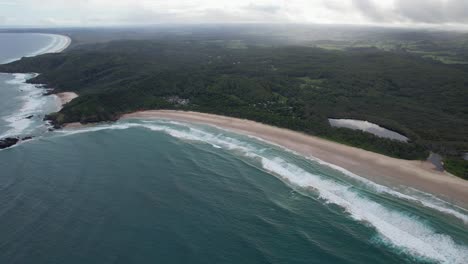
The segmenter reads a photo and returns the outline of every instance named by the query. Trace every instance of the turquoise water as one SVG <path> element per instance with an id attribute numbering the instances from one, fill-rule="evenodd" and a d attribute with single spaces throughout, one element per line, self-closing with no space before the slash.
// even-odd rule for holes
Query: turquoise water
<path id="1" fill-rule="evenodd" d="M 427 195 L 406 188 L 392 189 L 374 184 L 358 176 L 317 160 L 305 158 L 259 140 L 211 127 L 163 120 L 131 120 L 79 129 L 47 132 L 38 119 L 18 133 L 36 133 L 36 139 L 0 152 L 0 263 L 465 263 L 468 256 L 468 212 Z M 25 98 L 7 100 L 0 96 L 0 119 L 24 108 Z M 15 94 L 22 84 L 13 82 L 19 76 L 0 75 L 0 92 Z M 53 102 L 46 102 L 35 110 L 39 116 L 53 108 Z M 11 121 L 0 123 L 1 131 L 11 131 Z"/>

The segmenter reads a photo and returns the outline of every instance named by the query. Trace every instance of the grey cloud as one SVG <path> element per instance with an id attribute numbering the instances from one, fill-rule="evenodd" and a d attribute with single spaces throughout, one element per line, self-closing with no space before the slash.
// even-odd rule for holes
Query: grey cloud
<path id="1" fill-rule="evenodd" d="M 250 11 L 260 12 L 269 13 L 276 13 L 280 11 L 281 9 L 281 7 L 276 5 L 264 5 L 252 4 L 252 3 L 249 5 L 244 7 L 243 9 Z"/>
<path id="2" fill-rule="evenodd" d="M 444 20 L 444 11 L 443 4 L 439 1 L 430 0 L 430 1 L 423 0 L 419 0 L 405 1 L 398 0 L 396 3 L 396 11 L 403 19 L 410 20 L 416 22 L 430 23 L 434 23 L 439 22 Z"/>
<path id="3" fill-rule="evenodd" d="M 126 16 L 120 18 L 119 22 L 140 24 L 151 23 L 196 23 L 200 22 L 207 23 L 220 23 L 225 22 L 229 23 L 238 22 L 258 22 L 266 19 L 270 20 L 274 20 L 274 15 L 267 13 L 262 13 L 265 15 L 260 15 L 255 11 L 250 11 L 238 12 L 215 8 L 206 8 L 208 9 L 194 10 L 190 13 L 182 12 L 183 13 L 159 12 L 154 10 L 142 9 L 135 9 L 127 12 Z"/>
<path id="4" fill-rule="evenodd" d="M 266 21 L 273 22 L 284 21 L 284 18 L 281 16 L 277 16 L 276 13 L 267 12 L 263 11 L 259 13 L 259 11 L 250 10 L 242 12 L 229 12 L 221 9 L 217 9 L 211 8 L 213 9 L 206 9 L 199 13 L 197 18 L 202 21 L 215 22 L 219 23 L 220 22 L 261 22 Z"/>
<path id="5" fill-rule="evenodd" d="M 321 4 L 326 8 L 331 10 L 338 11 L 345 11 L 347 10 L 345 6 L 342 5 L 344 4 L 334 1 L 332 1 L 322 0 Z"/>
<path id="6" fill-rule="evenodd" d="M 384 9 L 377 4 L 376 0 L 352 0 L 354 7 L 364 16 L 370 20 L 376 22 L 401 22 L 424 23 L 434 24 L 447 23 L 468 23 L 468 0 L 396 0 L 395 2 L 394 9 Z"/>
<path id="7" fill-rule="evenodd" d="M 375 1 L 369 0 L 352 0 L 353 6 L 363 15 L 369 19 L 375 22 L 385 22 L 394 20 L 394 14 L 393 14 L 387 10 L 383 10 L 380 6 L 376 5 Z"/>
<path id="8" fill-rule="evenodd" d="M 172 14 L 168 12 L 160 12 L 143 8 L 139 8 L 137 9 L 129 10 L 126 15 L 125 17 L 121 18 L 121 22 L 134 23 L 138 24 L 145 23 L 153 23 L 172 22 L 178 18 L 176 14 Z"/>
<path id="9" fill-rule="evenodd" d="M 70 24 L 77 20 L 77 25 L 84 24 L 130 24 L 165 23 L 256 22 L 313 22 L 320 23 L 324 21 L 328 23 L 382 23 L 395 24 L 404 23 L 411 24 L 426 23 L 443 25 L 447 23 L 462 24 L 468 25 L 468 0 L 276 0 L 256 2 L 252 0 L 209 0 L 204 1 L 176 0 L 171 1 L 157 0 L 41 0 L 41 5 L 36 5 L 38 0 L 0 0 L 0 24 L 57 24 L 66 23 Z M 225 7 L 218 2 L 228 2 L 232 4 Z"/>
<path id="10" fill-rule="evenodd" d="M 441 0 L 397 0 L 396 5 L 396 11 L 402 18 L 412 22 L 433 23 L 463 23 L 468 22 L 468 0 L 449 0 L 445 1 Z"/>

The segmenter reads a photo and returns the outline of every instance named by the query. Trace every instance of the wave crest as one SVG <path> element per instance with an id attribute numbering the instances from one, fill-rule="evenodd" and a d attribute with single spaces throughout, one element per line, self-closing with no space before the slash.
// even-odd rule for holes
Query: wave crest
<path id="1" fill-rule="evenodd" d="M 405 212 L 390 208 L 371 199 L 360 193 L 358 189 L 349 184 L 337 181 L 322 175 L 312 173 L 276 155 L 272 155 L 259 145 L 235 138 L 220 130 L 209 131 L 197 126 L 178 122 L 158 121 L 147 121 L 139 123 L 121 122 L 111 125 L 105 125 L 75 130 L 66 130 L 58 132 L 64 135 L 70 135 L 110 129 L 125 129 L 137 127 L 165 133 L 176 138 L 187 141 L 203 142 L 217 148 L 221 148 L 237 152 L 246 157 L 260 162 L 260 166 L 289 184 L 307 190 L 313 190 L 324 203 L 334 204 L 340 207 L 354 219 L 374 228 L 384 241 L 411 255 L 429 259 L 444 263 L 464 263 L 468 256 L 468 248 L 464 245 L 459 245 L 448 235 L 438 233 L 425 223 L 418 217 L 410 212 Z M 311 158 L 315 162 L 341 172 L 344 175 L 360 180 L 377 193 L 383 193 L 421 205 L 440 212 L 450 214 L 461 219 L 466 222 L 468 216 L 460 212 L 432 203 L 428 200 L 422 201 L 415 197 L 398 192 L 390 188 L 379 185 L 334 165 Z"/>

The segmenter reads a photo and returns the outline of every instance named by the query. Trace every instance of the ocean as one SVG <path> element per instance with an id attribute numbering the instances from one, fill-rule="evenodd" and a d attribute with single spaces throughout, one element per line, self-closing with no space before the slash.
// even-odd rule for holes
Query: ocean
<path id="1" fill-rule="evenodd" d="M 70 40 L 66 37 L 53 34 L 48 34 L 30 33 L 26 34 L 12 33 L 0 33 L 0 63 L 5 63 L 17 60 L 23 57 L 29 57 L 41 54 L 58 52 L 68 46 Z"/>
<path id="2" fill-rule="evenodd" d="M 40 117 L 59 108 L 56 96 L 41 96 L 44 89 L 23 83 L 34 74 L 0 74 L 0 135 L 36 136 L 33 140 L 24 142 L 12 148 L 0 151 L 0 263 L 335 263 L 465 263 L 468 258 L 468 212 L 429 195 L 404 187 L 390 188 L 378 185 L 342 169 L 312 158 L 306 158 L 258 139 L 207 126 L 163 120 L 128 120 L 88 127 L 50 132 Z M 0 51 L 20 57 L 22 51 L 10 51 L 17 45 L 12 45 Z M 36 51 L 51 44 L 38 41 Z"/>

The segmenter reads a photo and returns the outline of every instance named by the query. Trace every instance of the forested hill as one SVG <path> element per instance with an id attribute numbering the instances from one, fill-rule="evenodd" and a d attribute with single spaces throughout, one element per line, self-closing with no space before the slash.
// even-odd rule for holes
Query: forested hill
<path id="1" fill-rule="evenodd" d="M 462 66 L 448 65 L 406 53 L 386 52 L 370 48 L 335 51 L 299 46 L 249 46 L 239 42 L 164 40 L 118 41 L 77 47 L 65 53 L 44 55 L 0 66 L 0 72 L 37 72 L 42 74 L 31 81 L 46 84 L 57 91 L 74 91 L 81 96 L 50 117 L 58 125 L 69 122 L 80 122 L 84 123 L 115 120 L 122 114 L 138 110 L 151 109 L 183 109 L 220 114 L 251 119 L 274 125 L 302 131 L 347 144 L 396 157 L 411 159 L 424 159 L 430 150 L 449 156 L 456 156 L 468 149 L 468 73 Z M 412 141 L 407 144 L 379 138 L 366 133 L 329 127 L 328 117 L 339 118 L 352 118 L 370 121 L 406 135 Z"/>

